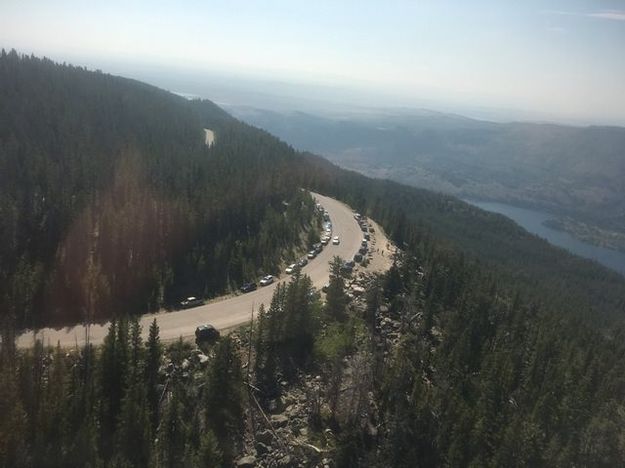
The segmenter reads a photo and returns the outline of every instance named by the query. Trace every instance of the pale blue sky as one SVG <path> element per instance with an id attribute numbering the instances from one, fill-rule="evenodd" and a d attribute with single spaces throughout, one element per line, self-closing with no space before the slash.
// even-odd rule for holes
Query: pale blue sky
<path id="1" fill-rule="evenodd" d="M 58 60 L 92 63 L 121 60 L 200 70 L 221 71 L 287 80 L 383 91 L 406 97 L 407 103 L 424 98 L 462 104 L 511 108 L 540 112 L 566 119 L 625 123 L 625 1 L 438 1 L 342 1 L 338 0 L 292 1 L 120 1 L 92 2 L 68 0 L 0 0 L 0 46 L 27 53 L 44 54 Z"/>

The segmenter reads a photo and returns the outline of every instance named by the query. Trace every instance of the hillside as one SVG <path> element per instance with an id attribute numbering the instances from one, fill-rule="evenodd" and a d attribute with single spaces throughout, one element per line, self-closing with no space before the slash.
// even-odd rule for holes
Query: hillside
<path id="1" fill-rule="evenodd" d="M 285 252 L 299 246 L 303 232 L 309 225 L 314 204 L 281 167 L 295 157 L 290 149 L 265 138 L 262 134 L 238 131 L 240 124 L 209 101 L 191 102 L 143 83 L 33 57 L 3 52 L 0 58 L 0 292 L 2 315 L 14 317 L 19 327 L 43 324 L 64 324 L 101 319 L 129 311 L 135 313 L 167 307 L 188 296 L 213 297 L 262 274 L 277 272 Z M 204 127 L 215 130 L 218 144 L 205 147 Z"/>
<path id="2" fill-rule="evenodd" d="M 294 244 L 306 222 L 305 212 L 286 210 L 293 222 L 287 224 L 281 215 L 285 202 L 301 196 L 299 187 L 306 187 L 339 199 L 380 221 L 395 238 L 408 222 L 416 224 L 409 235 L 432 238 L 485 263 L 506 283 L 537 298 L 600 317 L 622 315 L 625 287 L 621 278 L 603 268 L 558 250 L 502 218 L 468 206 L 457 199 L 384 181 L 367 178 L 339 168 L 316 156 L 300 154 L 273 136 L 237 121 L 209 101 L 189 101 L 142 83 L 44 60 L 4 53 L 0 62 L 2 124 L 0 128 L 2 237 L 1 252 L 5 308 L 23 324 L 82 321 L 86 314 L 97 319 L 124 311 L 136 312 L 158 309 L 191 294 L 217 295 L 264 271 L 275 271 L 284 250 Z M 216 143 L 209 149 L 204 144 L 204 127 L 216 131 Z"/>
<path id="3" fill-rule="evenodd" d="M 621 182 L 625 175 L 625 129 L 617 127 L 576 127 L 538 123 L 496 123 L 427 111 L 394 110 L 365 112 L 361 115 L 326 117 L 301 113 L 281 113 L 237 106 L 232 112 L 247 122 L 268 130 L 301 150 L 307 150 L 323 155 L 339 165 L 373 176 L 387 178 L 403 183 L 468 198 L 495 201 L 536 208 L 577 221 L 577 225 L 561 222 L 556 224 L 579 237 L 585 229 L 584 240 L 622 250 L 625 231 L 625 188 Z"/>
<path id="4" fill-rule="evenodd" d="M 477 209 L 453 197 L 347 171 L 314 154 L 298 152 L 274 136 L 236 120 L 210 102 L 186 100 L 138 82 L 36 58 L 1 53 L 0 68 L 0 306 L 2 320 L 0 354 L 0 466 L 316 466 L 621 466 L 625 461 L 625 381 L 624 346 L 625 280 L 618 274 L 556 248 L 503 217 Z M 339 258 L 332 259 L 325 296 L 312 288 L 311 278 L 298 273 L 276 287 L 269 307 L 259 309 L 257 321 L 211 343 L 174 342 L 164 347 L 156 320 L 144 342 L 137 314 L 166 305 L 193 291 L 216 296 L 245 279 L 278 267 L 286 250 L 295 249 L 311 223 L 312 200 L 302 187 L 340 200 L 378 222 L 400 250 L 386 274 L 349 274 Z M 25 350 L 15 349 L 15 330 L 25 325 L 68 322 L 112 317 L 102 346 L 46 347 L 40 342 Z M 204 128 L 215 131 L 215 144 L 206 147 Z"/>

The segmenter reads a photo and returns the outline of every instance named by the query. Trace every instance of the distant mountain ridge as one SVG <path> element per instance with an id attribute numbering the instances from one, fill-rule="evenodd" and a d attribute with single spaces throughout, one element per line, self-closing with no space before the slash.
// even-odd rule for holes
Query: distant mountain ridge
<path id="1" fill-rule="evenodd" d="M 230 109 L 234 114 L 248 122 L 266 129 L 284 139 L 299 149 L 320 153 L 342 166 L 376 177 L 387 177 L 400 182 L 468 198 L 497 201 L 537 208 L 563 215 L 569 215 L 602 228 L 625 233 L 625 148 L 625 128 L 602 126 L 577 127 L 546 123 L 511 122 L 500 123 L 477 120 L 457 115 L 425 111 L 394 110 L 332 118 L 300 113 L 283 113 L 238 107 Z"/>

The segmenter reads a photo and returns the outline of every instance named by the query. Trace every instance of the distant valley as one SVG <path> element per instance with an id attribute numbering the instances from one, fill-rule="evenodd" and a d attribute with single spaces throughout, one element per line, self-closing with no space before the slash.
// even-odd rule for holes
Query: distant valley
<path id="1" fill-rule="evenodd" d="M 554 214 L 554 219 L 548 221 L 550 227 L 566 231 L 585 242 L 612 249 L 625 251 L 625 160 L 625 129 L 618 127 L 576 127 L 542 123 L 497 123 L 430 111 L 393 109 L 350 114 L 322 116 L 296 112 L 286 113 L 239 106 L 228 109 L 239 118 L 279 136 L 297 148 L 322 154 L 342 166 L 374 177 L 389 178 L 400 182 L 462 197 L 542 210 Z"/>

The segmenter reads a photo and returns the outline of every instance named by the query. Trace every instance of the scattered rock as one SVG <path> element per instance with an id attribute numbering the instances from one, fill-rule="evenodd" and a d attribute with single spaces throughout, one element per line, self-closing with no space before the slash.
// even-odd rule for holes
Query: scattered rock
<path id="1" fill-rule="evenodd" d="M 277 462 L 277 466 L 282 467 L 289 467 L 294 466 L 294 465 L 293 461 L 290 455 L 285 455 L 285 456 L 278 460 Z"/>
<path id="2" fill-rule="evenodd" d="M 289 394 L 286 395 L 281 398 L 283 399 L 281 399 L 284 406 L 287 407 L 295 403 L 296 401 L 295 397 L 293 395 Z"/>

